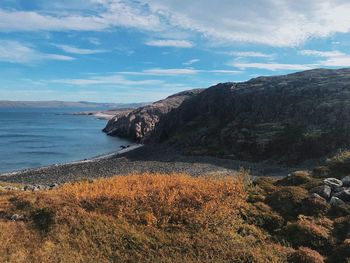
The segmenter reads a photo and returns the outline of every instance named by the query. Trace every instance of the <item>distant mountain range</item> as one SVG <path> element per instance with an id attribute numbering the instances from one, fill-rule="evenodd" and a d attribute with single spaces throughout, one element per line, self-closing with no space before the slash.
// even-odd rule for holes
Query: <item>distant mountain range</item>
<path id="1" fill-rule="evenodd" d="M 0 100 L 0 108 L 90 108 L 94 109 L 95 108 L 104 108 L 109 109 L 116 108 L 114 109 L 121 108 L 136 108 L 145 105 L 147 103 L 100 103 L 81 101 L 77 102 L 59 101 L 12 101 Z"/>

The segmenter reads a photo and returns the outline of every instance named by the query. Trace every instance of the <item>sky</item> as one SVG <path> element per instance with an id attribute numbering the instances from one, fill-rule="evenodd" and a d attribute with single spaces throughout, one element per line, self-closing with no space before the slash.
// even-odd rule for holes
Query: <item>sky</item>
<path id="1" fill-rule="evenodd" d="M 183 90 L 208 87 L 221 82 L 242 82 L 258 76 L 278 75 L 316 68 L 333 68 L 350 67 L 350 0 L 252 0 L 248 1 L 228 0 L 195 0 L 191 1 L 177 0 L 0 0 L 0 100 L 54 100 L 108 102 L 122 103 L 154 101 Z"/>

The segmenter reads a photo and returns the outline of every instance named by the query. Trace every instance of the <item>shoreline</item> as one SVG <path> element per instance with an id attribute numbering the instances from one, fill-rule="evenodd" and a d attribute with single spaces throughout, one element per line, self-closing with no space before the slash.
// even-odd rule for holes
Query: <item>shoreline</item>
<path id="1" fill-rule="evenodd" d="M 48 166 L 36 168 L 20 170 L 12 172 L 0 174 L 0 182 L 31 184 L 39 184 L 46 185 L 55 183 L 60 184 L 80 180 L 101 178 L 134 173 L 185 173 L 193 176 L 210 175 L 232 175 L 242 168 L 248 169 L 253 176 L 264 176 L 283 177 L 296 170 L 302 169 L 299 167 L 289 167 L 263 162 L 259 163 L 255 163 L 204 156 L 185 156 L 168 147 L 161 145 L 134 145 L 117 152 L 91 158 L 90 159 L 61 164 L 55 164 Z"/>
<path id="2" fill-rule="evenodd" d="M 7 172 L 1 173 L 0 171 L 0 183 L 2 177 L 13 176 L 27 172 L 36 171 L 45 169 L 49 169 L 54 167 L 57 168 L 61 166 L 79 164 L 92 162 L 109 158 L 123 154 L 143 146 L 142 144 L 133 144 L 135 145 L 131 145 L 128 147 L 115 152 L 113 152 L 102 154 L 89 158 L 85 158 L 85 159 L 68 162 L 62 163 L 58 163 L 42 166 L 31 168 L 26 168 L 18 170 Z"/>

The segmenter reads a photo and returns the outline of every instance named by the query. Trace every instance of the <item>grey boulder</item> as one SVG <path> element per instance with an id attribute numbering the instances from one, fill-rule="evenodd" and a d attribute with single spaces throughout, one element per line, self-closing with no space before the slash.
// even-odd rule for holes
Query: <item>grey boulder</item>
<path id="1" fill-rule="evenodd" d="M 15 214 L 11 216 L 10 219 L 11 221 L 15 221 L 22 220 L 23 219 L 23 215 Z"/>
<path id="2" fill-rule="evenodd" d="M 337 193 L 342 192 L 344 190 L 348 189 L 348 187 L 338 187 L 333 189 L 332 188 L 332 193 L 333 195 Z"/>
<path id="3" fill-rule="evenodd" d="M 343 205 L 345 202 L 338 198 L 339 197 L 332 196 L 330 200 L 330 204 L 333 206 L 336 206 Z"/>
<path id="4" fill-rule="evenodd" d="M 38 191 L 42 188 L 38 185 L 27 185 L 25 186 L 24 186 L 23 190 L 26 191 Z"/>
<path id="5" fill-rule="evenodd" d="M 320 185 L 322 186 L 315 187 L 310 190 L 310 193 L 315 193 L 326 199 L 329 199 L 331 194 L 331 187 L 327 185 Z"/>
<path id="6" fill-rule="evenodd" d="M 350 175 L 345 177 L 342 179 L 343 186 L 348 187 L 350 187 Z"/>
<path id="7" fill-rule="evenodd" d="M 334 194 L 335 197 L 337 197 L 345 202 L 350 202 L 350 188 L 346 189 L 341 191 L 341 192 Z"/>
<path id="8" fill-rule="evenodd" d="M 338 179 L 334 178 L 327 178 L 324 180 L 324 184 L 329 186 L 333 189 L 340 187 L 344 186 L 343 185 L 342 181 Z"/>

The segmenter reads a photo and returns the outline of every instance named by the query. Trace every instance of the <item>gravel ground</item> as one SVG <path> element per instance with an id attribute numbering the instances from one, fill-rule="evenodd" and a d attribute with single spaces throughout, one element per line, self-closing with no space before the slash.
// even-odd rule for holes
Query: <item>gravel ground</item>
<path id="1" fill-rule="evenodd" d="M 124 175 L 137 172 L 158 172 L 165 173 L 180 172 L 187 173 L 194 176 L 200 175 L 221 174 L 232 174 L 242 167 L 250 170 L 253 176 L 285 176 L 289 173 L 297 168 L 286 167 L 264 163 L 253 163 L 209 157 L 195 156 L 184 156 L 168 148 L 157 145 L 151 146 L 144 146 L 125 153 L 121 153 L 106 157 L 93 159 L 86 161 L 51 166 L 35 169 L 31 169 L 0 175 L 0 181 L 13 183 L 36 184 L 42 184 L 46 185 L 54 183 L 62 184 L 61 183 L 89 178 L 109 177 L 116 175 Z"/>

